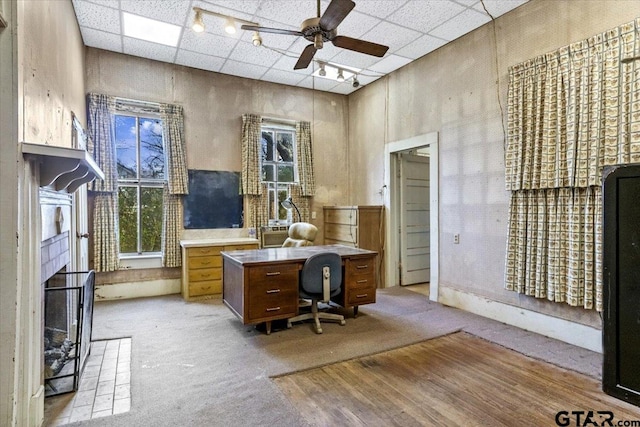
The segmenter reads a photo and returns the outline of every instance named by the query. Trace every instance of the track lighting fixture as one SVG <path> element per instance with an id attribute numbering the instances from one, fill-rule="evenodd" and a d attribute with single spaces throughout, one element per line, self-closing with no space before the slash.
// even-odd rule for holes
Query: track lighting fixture
<path id="1" fill-rule="evenodd" d="M 196 12 L 193 25 L 192 27 L 193 31 L 199 33 L 204 31 L 205 27 L 204 28 L 204 23 L 202 15 L 202 11 L 198 10 L 196 10 Z"/>
<path id="2" fill-rule="evenodd" d="M 258 31 L 255 31 L 252 37 L 252 42 L 254 46 L 258 47 L 262 45 L 262 39 Z"/>
<path id="3" fill-rule="evenodd" d="M 324 77 L 326 76 L 325 64 L 323 63 L 319 63 L 319 68 L 320 68 L 319 72 L 319 76 Z"/>
<path id="4" fill-rule="evenodd" d="M 346 79 L 344 79 L 343 71 L 340 67 L 338 70 L 337 79 L 336 77 L 337 81 L 342 82 Z"/>
<path id="5" fill-rule="evenodd" d="M 194 20 L 192 28 L 194 32 L 203 32 L 205 28 L 203 17 L 205 14 L 215 16 L 224 19 L 224 29 L 227 34 L 235 34 L 237 31 L 236 22 L 249 25 L 259 26 L 259 24 L 250 21 L 246 21 L 241 19 L 196 7 L 193 7 L 195 14 Z M 256 31 L 253 37 L 253 44 L 256 46 L 261 46 L 262 40 L 257 31 Z"/>
<path id="6" fill-rule="evenodd" d="M 360 86 L 360 84 L 357 78 L 357 75 L 354 75 L 352 85 L 355 89 L 356 88 Z"/>

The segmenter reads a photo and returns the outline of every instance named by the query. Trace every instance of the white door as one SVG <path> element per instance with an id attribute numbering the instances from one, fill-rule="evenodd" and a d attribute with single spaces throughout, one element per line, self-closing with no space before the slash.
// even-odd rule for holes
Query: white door
<path id="1" fill-rule="evenodd" d="M 400 285 L 407 285 L 430 282 L 430 188 L 429 157 L 407 154 L 399 154 L 400 188 L 400 205 L 401 209 L 400 232 L 400 252 L 401 272 Z"/>
<path id="2" fill-rule="evenodd" d="M 73 194 L 74 214 L 75 218 L 73 220 L 71 232 L 71 238 L 74 242 L 72 250 L 72 271 L 88 271 L 89 265 L 88 259 L 89 255 L 88 239 L 89 235 L 87 202 L 87 185 L 83 185 Z"/>

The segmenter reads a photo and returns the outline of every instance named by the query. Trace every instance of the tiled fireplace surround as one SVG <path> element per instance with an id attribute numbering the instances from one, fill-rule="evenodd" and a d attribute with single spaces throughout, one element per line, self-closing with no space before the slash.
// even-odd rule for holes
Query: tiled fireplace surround
<path id="1" fill-rule="evenodd" d="M 41 283 L 43 283 L 63 268 L 67 266 L 70 261 L 69 232 L 66 231 L 46 240 L 41 243 Z"/>

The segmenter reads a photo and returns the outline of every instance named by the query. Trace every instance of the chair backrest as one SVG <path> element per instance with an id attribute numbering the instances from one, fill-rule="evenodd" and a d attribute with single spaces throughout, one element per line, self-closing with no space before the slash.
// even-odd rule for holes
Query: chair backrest
<path id="1" fill-rule="evenodd" d="M 342 280 L 342 262 L 339 254 L 331 252 L 323 252 L 310 256 L 305 262 L 301 271 L 301 286 L 305 293 L 312 294 L 323 295 L 320 301 L 326 301 L 329 299 L 328 295 L 333 293 L 340 288 Z M 328 282 L 328 289 L 323 289 L 324 282 Z"/>
<path id="2" fill-rule="evenodd" d="M 312 224 L 303 222 L 299 222 L 291 225 L 288 230 L 288 236 L 282 246 L 285 247 L 312 246 L 318 231 L 316 226 Z"/>

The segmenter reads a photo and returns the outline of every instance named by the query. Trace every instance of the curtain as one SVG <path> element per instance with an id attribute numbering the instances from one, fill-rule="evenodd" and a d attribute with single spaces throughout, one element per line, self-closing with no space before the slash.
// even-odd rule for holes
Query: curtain
<path id="1" fill-rule="evenodd" d="M 166 267 L 178 267 L 182 266 L 180 242 L 183 224 L 183 195 L 188 194 L 188 173 L 185 152 L 183 109 L 180 105 L 166 104 L 160 104 L 160 112 L 163 123 L 163 137 L 165 145 L 166 171 L 167 183 L 164 187 L 163 196 L 162 264 Z"/>
<path id="2" fill-rule="evenodd" d="M 602 176 L 604 165 L 640 162 L 640 61 L 623 61 L 640 53 L 639 18 L 637 20 L 509 68 L 508 117 L 508 138 L 505 156 L 505 186 L 511 193 L 505 284 L 505 288 L 529 295 L 602 311 Z"/>
<path id="3" fill-rule="evenodd" d="M 117 270 L 119 262 L 119 249 L 117 219 L 118 212 L 117 203 L 117 173 L 115 147 L 113 143 L 113 117 L 112 113 L 115 109 L 115 98 L 106 95 L 91 93 L 88 96 L 88 150 L 105 175 L 105 180 L 94 180 L 90 185 L 89 190 L 95 192 L 93 225 L 94 257 L 94 268 L 96 272 L 105 272 Z"/>
<path id="4" fill-rule="evenodd" d="M 263 194 L 261 182 L 260 160 L 261 152 L 260 142 L 261 140 L 261 129 L 262 119 L 260 116 L 249 114 L 242 115 L 242 155 L 241 194 L 246 195 L 259 195 Z"/>
<path id="5" fill-rule="evenodd" d="M 262 189 L 262 195 L 245 195 L 246 205 L 246 209 L 244 217 L 244 227 L 249 228 L 255 228 L 257 238 L 261 239 L 261 227 L 267 225 L 269 220 L 268 207 L 268 197 L 267 184 L 261 183 Z"/>
<path id="6" fill-rule="evenodd" d="M 313 164 L 311 129 L 310 122 L 296 122 L 297 159 L 298 163 L 298 171 L 301 195 L 306 196 L 313 196 L 315 192 L 315 184 Z"/>

